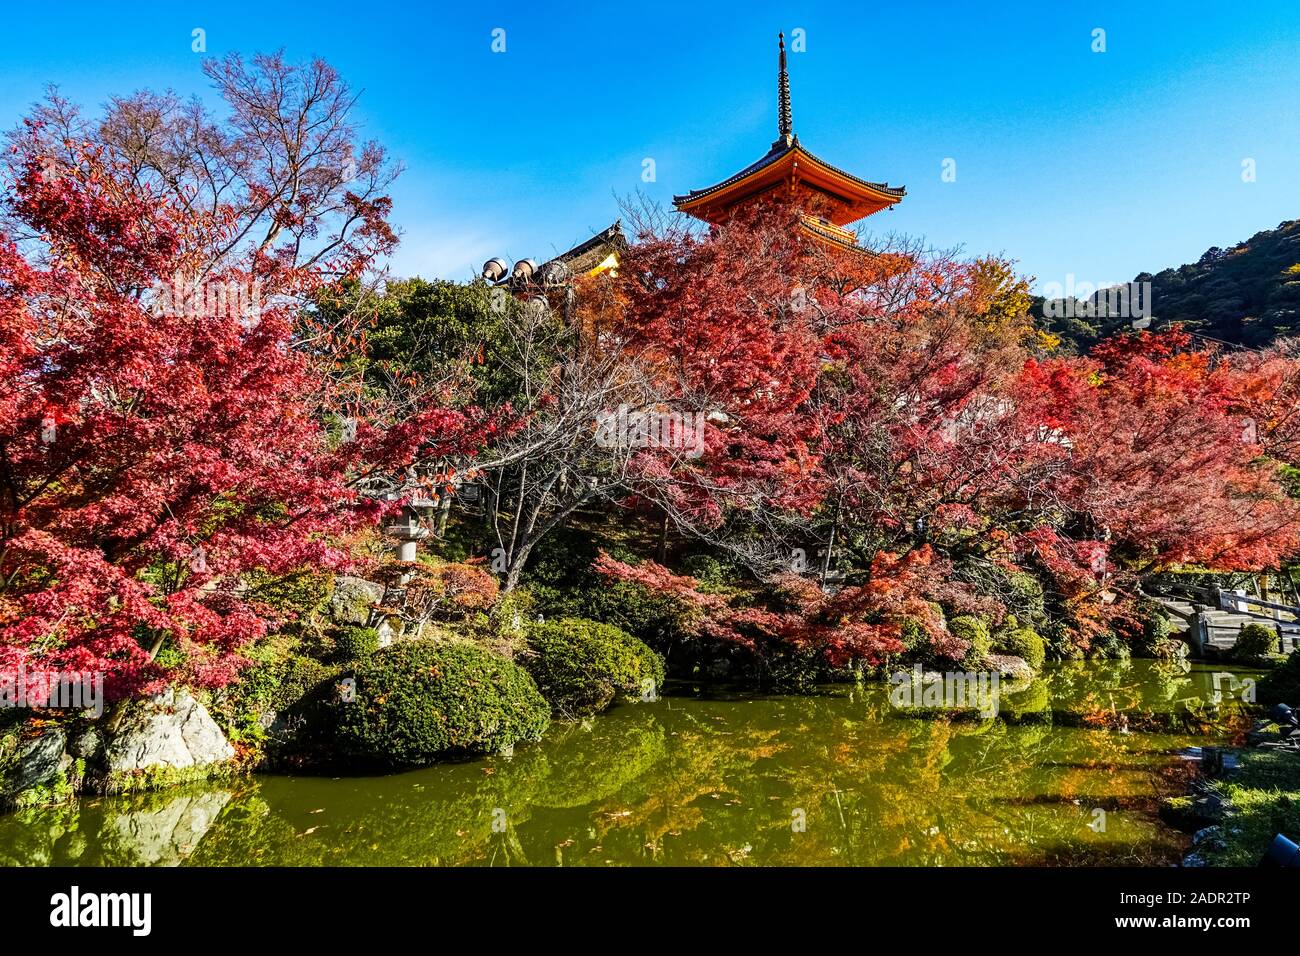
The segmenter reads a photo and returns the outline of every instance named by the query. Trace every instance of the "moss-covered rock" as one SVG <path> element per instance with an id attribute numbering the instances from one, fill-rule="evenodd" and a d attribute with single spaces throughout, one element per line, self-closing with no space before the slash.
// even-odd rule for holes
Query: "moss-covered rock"
<path id="1" fill-rule="evenodd" d="M 1046 657 L 1046 642 L 1033 628 L 1013 625 L 999 632 L 995 642 L 995 649 L 1023 659 L 1035 670 L 1041 669 Z"/>
<path id="2" fill-rule="evenodd" d="M 66 755 L 67 731 L 62 725 L 34 726 L 28 723 L 11 726 L 0 738 L 0 807 L 34 807 L 62 802 L 74 796 L 76 786 L 84 772 L 84 763 Z"/>
<path id="3" fill-rule="evenodd" d="M 493 752 L 512 747 L 515 743 L 540 737 L 548 723 L 548 707 L 526 670 L 472 644 L 407 641 L 382 649 L 357 664 L 351 674 L 356 686 L 349 699 L 335 704 L 334 742 L 341 756 L 372 765 L 416 766 L 444 757 Z"/>
<path id="4" fill-rule="evenodd" d="M 599 712 L 616 699 L 628 700 L 656 696 L 664 678 L 663 662 L 647 645 L 617 627 L 583 619 L 568 618 L 533 625 L 529 631 L 529 652 L 523 659 L 543 695 L 558 715 L 579 716 Z"/>
<path id="5" fill-rule="evenodd" d="M 333 579 L 333 587 L 329 599 L 329 614 L 337 624 L 367 625 L 369 621 L 372 608 L 381 601 L 384 593 L 383 586 L 358 577 L 348 576 L 339 576 Z"/>
<path id="6" fill-rule="evenodd" d="M 169 775 L 171 771 L 193 771 L 199 775 L 218 771 L 236 757 L 236 752 L 203 703 L 185 688 L 169 687 L 150 698 L 130 701 L 114 716 L 109 736 L 104 745 L 104 765 L 111 777 Z"/>

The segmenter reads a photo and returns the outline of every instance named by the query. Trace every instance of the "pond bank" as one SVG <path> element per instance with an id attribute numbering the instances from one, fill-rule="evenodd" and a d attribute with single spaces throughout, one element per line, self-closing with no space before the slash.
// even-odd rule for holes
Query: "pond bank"
<path id="1" fill-rule="evenodd" d="M 92 798 L 0 817 L 0 862 L 11 865 L 131 865 L 501 864 L 856 865 L 1173 864 L 1185 853 L 1189 839 L 1157 818 L 1159 800 L 1184 789 L 1189 766 L 1177 756 L 1184 747 L 1225 744 L 1241 723 L 1232 706 L 1211 706 L 1211 669 L 1133 662 L 1048 665 L 1040 681 L 1005 700 L 996 718 L 955 720 L 913 715 L 890 706 L 887 684 L 833 687 L 813 696 L 752 696 L 675 684 L 659 701 L 623 705 L 579 723 L 555 722 L 539 743 L 519 746 L 511 757 L 498 755 L 383 776 L 347 777 L 262 775 L 193 785 L 156 793 Z"/>
<path id="2" fill-rule="evenodd" d="M 1219 751 L 1216 756 L 1223 769 L 1215 776 L 1195 779 L 1188 794 L 1165 799 L 1161 816 L 1173 825 L 1193 834 L 1193 850 L 1183 859 L 1183 866 L 1257 866 L 1278 833 L 1294 841 L 1300 838 L 1300 749 L 1277 747 L 1279 736 L 1275 725 L 1265 722 L 1247 737 L 1248 747 Z"/>

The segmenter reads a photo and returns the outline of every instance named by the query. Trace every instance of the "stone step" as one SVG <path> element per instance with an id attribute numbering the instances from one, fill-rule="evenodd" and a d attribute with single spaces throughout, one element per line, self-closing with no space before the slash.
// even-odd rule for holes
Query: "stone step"
<path id="1" fill-rule="evenodd" d="M 1219 610 L 1204 611 L 1204 618 L 1215 626 L 1241 626 L 1248 623 L 1259 623 L 1258 620 L 1248 615 Z"/>

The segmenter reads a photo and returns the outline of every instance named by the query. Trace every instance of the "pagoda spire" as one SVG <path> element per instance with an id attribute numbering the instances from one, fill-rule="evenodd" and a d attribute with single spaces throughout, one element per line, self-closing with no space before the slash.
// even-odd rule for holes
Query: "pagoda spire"
<path id="1" fill-rule="evenodd" d="M 779 71 L 778 88 L 779 110 L 779 132 L 778 143 L 782 141 L 788 141 L 793 134 L 792 111 L 784 36 L 782 31 L 779 35 Z"/>

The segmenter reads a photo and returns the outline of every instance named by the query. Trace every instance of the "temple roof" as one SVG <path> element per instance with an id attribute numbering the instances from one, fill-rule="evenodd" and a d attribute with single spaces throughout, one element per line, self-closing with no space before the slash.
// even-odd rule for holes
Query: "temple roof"
<path id="1" fill-rule="evenodd" d="M 564 277 L 581 275 L 617 267 L 617 257 L 626 248 L 627 242 L 620 220 L 581 243 L 547 261 L 538 271 L 543 278 L 554 275 L 558 278 L 557 271 L 564 273 Z"/>
<path id="2" fill-rule="evenodd" d="M 856 221 L 895 204 L 906 195 L 905 188 L 863 180 L 826 162 L 803 147 L 795 134 L 786 141 L 779 140 L 764 157 L 739 172 L 712 186 L 673 198 L 678 209 L 709 221 L 718 221 L 737 203 L 787 182 L 799 182 L 829 196 L 838 207 L 828 219 L 838 225 Z"/>
<path id="3" fill-rule="evenodd" d="M 779 48 L 778 105 L 778 138 L 764 156 L 754 163 L 715 185 L 674 197 L 674 204 L 679 210 L 710 222 L 719 222 L 725 219 L 735 205 L 783 185 L 802 186 L 827 198 L 820 216 L 837 226 L 856 221 L 895 204 L 906 195 L 905 189 L 862 179 L 828 163 L 803 147 L 793 129 L 785 49 L 782 35 Z"/>

